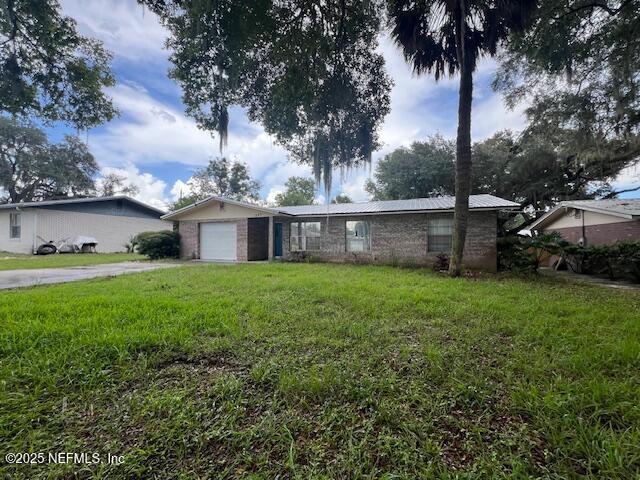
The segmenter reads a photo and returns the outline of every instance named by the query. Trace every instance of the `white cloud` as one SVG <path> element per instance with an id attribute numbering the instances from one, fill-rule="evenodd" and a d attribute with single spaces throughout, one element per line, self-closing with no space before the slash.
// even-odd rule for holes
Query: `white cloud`
<path id="1" fill-rule="evenodd" d="M 108 124 L 88 137 L 89 145 L 101 165 L 114 166 L 130 163 L 140 166 L 170 162 L 186 164 L 185 170 L 175 172 L 175 177 L 184 179 L 190 177 L 191 167 L 206 165 L 211 158 L 220 155 L 217 139 L 210 133 L 199 129 L 193 120 L 175 108 L 154 98 L 147 92 L 128 84 L 119 84 L 110 92 L 122 115 L 117 121 Z M 228 147 L 223 154 L 232 160 L 247 163 L 253 177 L 260 179 L 266 188 L 273 184 L 281 184 L 291 175 L 309 176 L 310 168 L 289 162 L 287 152 L 275 144 L 272 138 L 260 127 L 250 123 L 242 109 L 235 108 L 230 112 L 231 120 Z"/>
<path id="2" fill-rule="evenodd" d="M 367 174 L 363 173 L 356 176 L 352 179 L 345 181 L 341 186 L 341 193 L 345 194 L 355 202 L 365 201 L 369 200 L 369 194 L 365 191 L 364 187 L 366 180 L 371 177 Z"/>
<path id="3" fill-rule="evenodd" d="M 156 15 L 136 2 L 129 0 L 102 0 L 98 1 L 76 0 L 62 0 L 61 4 L 63 12 L 75 19 L 82 34 L 101 40 L 107 49 L 114 53 L 116 57 L 141 62 L 165 60 L 169 53 L 163 48 L 168 35 L 166 30 L 160 23 Z"/>
<path id="4" fill-rule="evenodd" d="M 174 184 L 170 191 L 171 197 L 174 202 L 179 200 L 180 198 L 189 196 L 192 192 L 192 187 L 189 179 L 186 183 L 181 180 L 177 180 Z"/>
<path id="5" fill-rule="evenodd" d="M 136 199 L 143 202 L 158 208 L 166 209 L 169 202 L 165 195 L 166 183 L 150 174 L 141 172 L 137 167 L 132 164 L 128 164 L 124 168 L 104 167 L 100 170 L 103 175 L 114 174 L 124 177 L 124 183 L 127 185 L 131 184 L 138 188 L 138 193 L 132 196 Z M 97 183 L 99 187 L 102 180 L 98 179 Z"/>
<path id="6" fill-rule="evenodd" d="M 528 107 L 526 103 L 522 103 L 512 110 L 507 108 L 501 96 L 495 93 L 475 103 L 472 110 L 472 137 L 474 141 L 479 141 L 488 137 L 501 130 L 509 129 L 515 132 L 521 131 L 526 126 L 526 119 L 523 111 Z"/>
<path id="7" fill-rule="evenodd" d="M 275 204 L 275 200 L 277 195 L 284 192 L 285 190 L 285 186 L 283 185 L 272 185 L 266 197 L 266 200 L 267 204 L 271 205 Z"/>
<path id="8" fill-rule="evenodd" d="M 89 136 L 89 144 L 99 161 L 107 165 L 120 165 L 124 163 L 133 163 L 137 165 L 148 163 L 179 162 L 194 165 L 203 164 L 215 152 L 215 143 L 209 133 L 199 130 L 193 121 L 185 117 L 183 113 L 155 99 L 147 92 L 126 84 L 120 84 L 109 91 L 122 116 Z"/>

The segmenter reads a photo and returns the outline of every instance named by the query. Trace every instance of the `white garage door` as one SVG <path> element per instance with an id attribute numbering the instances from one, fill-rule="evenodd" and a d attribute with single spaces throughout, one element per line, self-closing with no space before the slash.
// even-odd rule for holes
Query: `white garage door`
<path id="1" fill-rule="evenodd" d="M 237 258 L 236 241 L 237 236 L 236 229 L 236 223 L 202 223 L 200 226 L 200 258 L 204 260 L 220 260 L 235 261 Z"/>

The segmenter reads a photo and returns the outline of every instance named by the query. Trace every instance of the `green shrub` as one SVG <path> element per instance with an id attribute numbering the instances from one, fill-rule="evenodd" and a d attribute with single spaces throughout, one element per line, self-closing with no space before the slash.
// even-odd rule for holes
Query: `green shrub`
<path id="1" fill-rule="evenodd" d="M 498 238 L 498 257 L 499 269 L 505 271 L 511 271 L 517 273 L 535 273 L 539 268 L 544 258 L 551 254 L 557 254 L 565 243 L 557 233 L 552 233 L 531 237 L 519 236 L 515 235 Z"/>
<path id="2" fill-rule="evenodd" d="M 449 270 L 450 262 L 449 256 L 444 253 L 439 253 L 436 257 L 436 259 L 432 267 L 433 270 L 437 272 L 445 272 Z"/>
<path id="3" fill-rule="evenodd" d="M 618 267 L 621 271 L 622 275 L 633 280 L 634 281 L 640 283 L 640 241 L 618 242 L 616 251 L 618 260 Z"/>
<path id="4" fill-rule="evenodd" d="M 577 273 L 604 275 L 611 279 L 622 278 L 627 278 L 636 282 L 640 282 L 640 241 L 625 241 L 610 245 L 603 245 L 583 246 L 570 244 L 562 247 L 561 252 L 570 268 Z"/>
<path id="5" fill-rule="evenodd" d="M 137 243 L 137 249 L 139 253 L 145 255 L 151 259 L 170 258 L 175 258 L 179 257 L 179 234 L 173 231 L 166 230 L 155 232 L 143 232 L 137 235 L 135 240 Z"/>
<path id="6" fill-rule="evenodd" d="M 502 271 L 508 271 L 516 273 L 531 273 L 537 270 L 537 264 L 534 255 L 528 251 L 528 241 L 527 237 L 513 236 L 507 236 L 498 238 L 497 246 L 498 250 L 498 269 Z"/>

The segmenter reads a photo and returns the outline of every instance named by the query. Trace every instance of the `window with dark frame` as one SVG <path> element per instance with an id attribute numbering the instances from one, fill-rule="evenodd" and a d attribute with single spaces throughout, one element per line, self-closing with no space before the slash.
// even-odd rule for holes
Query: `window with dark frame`
<path id="1" fill-rule="evenodd" d="M 429 252 L 450 252 L 452 247 L 453 217 L 436 217 L 428 219 L 428 227 L 427 250 Z"/>
<path id="2" fill-rule="evenodd" d="M 20 213 L 10 213 L 10 239 L 20 239 L 21 235 L 21 217 Z"/>
<path id="3" fill-rule="evenodd" d="M 367 252 L 371 250 L 370 222 L 366 221 L 346 221 L 345 225 L 346 241 L 346 252 Z"/>
<path id="4" fill-rule="evenodd" d="M 290 225 L 290 251 L 315 251 L 320 250 L 321 228 L 321 222 L 292 222 Z"/>

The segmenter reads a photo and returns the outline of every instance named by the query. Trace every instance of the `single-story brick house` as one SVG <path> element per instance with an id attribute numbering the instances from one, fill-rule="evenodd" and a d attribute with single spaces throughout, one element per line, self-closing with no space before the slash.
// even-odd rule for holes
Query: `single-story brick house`
<path id="1" fill-rule="evenodd" d="M 125 245 L 134 236 L 143 231 L 159 231 L 173 228 L 171 223 L 160 219 L 166 212 L 125 196 L 92 198 L 73 198 L 58 200 L 4 204 L 0 205 L 0 250 L 15 253 L 34 253 L 38 246 L 51 240 L 55 242 L 77 236 L 88 236 L 96 238 L 98 243 L 95 251 L 103 253 L 121 252 L 126 250 Z"/>
<path id="2" fill-rule="evenodd" d="M 342 204 L 295 206 L 270 208 L 213 196 L 163 216 L 164 220 L 176 221 L 181 235 L 181 257 L 208 260 L 237 261 L 265 260 L 275 258 L 289 259 L 302 252 L 311 257 L 329 261 L 360 261 L 364 262 L 432 264 L 440 252 L 450 252 L 454 201 L 454 197 L 444 197 Z M 490 195 L 472 195 L 470 199 L 470 217 L 465 252 L 465 264 L 467 268 L 495 271 L 497 267 L 497 215 L 499 210 L 520 208 L 518 204 Z"/>
<path id="3" fill-rule="evenodd" d="M 586 245 L 592 245 L 613 244 L 619 241 L 630 240 L 640 240 L 640 199 L 611 199 L 604 200 L 564 201 L 535 221 L 529 228 L 534 231 L 541 233 L 548 233 L 557 232 L 566 240 L 572 243 L 580 243 Z"/>

